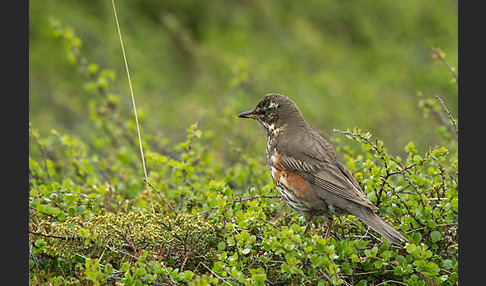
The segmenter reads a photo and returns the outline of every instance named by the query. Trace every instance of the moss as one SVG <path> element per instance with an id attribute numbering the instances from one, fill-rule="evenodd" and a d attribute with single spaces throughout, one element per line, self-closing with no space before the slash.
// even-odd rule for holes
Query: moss
<path id="1" fill-rule="evenodd" d="M 47 221 L 42 221 L 39 226 L 40 230 L 45 236 L 46 245 L 43 250 L 44 254 L 51 256 L 74 260 L 78 257 L 85 258 L 97 258 L 103 263 L 110 263 L 116 267 L 125 261 L 141 256 L 143 252 L 148 251 L 146 259 L 162 262 L 168 267 L 180 268 L 183 264 L 187 267 L 195 268 L 202 261 L 212 260 L 211 250 L 215 248 L 218 242 L 217 230 L 208 222 L 201 217 L 187 214 L 181 214 L 177 216 L 169 216 L 155 213 L 145 214 L 137 212 L 127 213 L 110 213 L 94 216 L 87 220 L 83 220 L 80 216 L 70 217 L 61 223 L 51 223 Z M 40 236 L 32 233 L 30 239 L 32 243 Z"/>

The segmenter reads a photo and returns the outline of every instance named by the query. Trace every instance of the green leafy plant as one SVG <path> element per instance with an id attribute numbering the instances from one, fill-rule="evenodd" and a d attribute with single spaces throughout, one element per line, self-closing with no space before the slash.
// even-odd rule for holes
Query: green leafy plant
<path id="1" fill-rule="evenodd" d="M 378 206 L 380 216 L 403 233 L 410 242 L 400 247 L 385 241 L 353 216 L 340 218 L 331 233 L 331 237 L 325 241 L 322 225 L 317 223 L 305 234 L 304 218 L 285 207 L 278 218 L 274 220 L 282 203 L 271 182 L 264 159 L 244 154 L 235 139 L 223 147 L 229 161 L 224 164 L 216 160 L 211 145 L 213 134 L 196 123 L 188 127 L 180 143 L 149 134 L 144 141 L 151 189 L 142 179 L 134 126 L 127 111 L 118 104 L 121 100 L 114 90 L 115 73 L 98 67 L 81 56 L 81 42 L 72 29 L 62 27 L 58 21 L 52 21 L 55 33 L 66 46 L 67 54 L 91 96 L 88 100 L 91 112 L 86 118 L 94 127 L 98 139 L 93 142 L 81 137 L 53 130 L 44 135 L 35 128 L 35 122 L 30 124 L 29 189 L 29 274 L 32 285 L 99 285 L 112 284 L 135 285 L 272 285 L 276 284 L 351 285 L 405 284 L 410 285 L 458 285 L 458 246 L 457 242 L 458 194 L 457 122 L 439 97 L 436 101 L 420 96 L 417 105 L 424 110 L 424 115 L 437 114 L 445 118 L 435 123 L 428 120 L 426 124 L 436 124 L 440 144 L 420 151 L 412 141 L 403 147 L 402 156 L 394 155 L 382 140 L 373 137 L 371 132 L 358 128 L 335 132 L 331 138 L 343 160 L 372 202 Z M 223 113 L 222 126 L 230 133 L 234 112 Z M 357 142 L 358 149 L 351 149 L 347 142 Z M 159 191 L 167 200 L 157 196 Z"/>

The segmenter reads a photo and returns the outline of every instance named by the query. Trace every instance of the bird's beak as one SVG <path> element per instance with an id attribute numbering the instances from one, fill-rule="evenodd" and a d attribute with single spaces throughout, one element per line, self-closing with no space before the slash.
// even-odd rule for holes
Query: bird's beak
<path id="1" fill-rule="evenodd" d="M 253 119 L 258 117 L 257 115 L 253 113 L 253 110 L 251 111 L 244 112 L 238 115 L 239 118 L 251 118 Z"/>

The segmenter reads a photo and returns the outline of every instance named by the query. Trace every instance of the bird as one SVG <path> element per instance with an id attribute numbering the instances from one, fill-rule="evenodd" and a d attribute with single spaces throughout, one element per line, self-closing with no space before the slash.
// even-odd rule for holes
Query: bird
<path id="1" fill-rule="evenodd" d="M 257 120 L 265 128 L 267 141 L 266 149 L 267 159 L 272 179 L 277 190 L 287 205 L 296 212 L 304 215 L 306 225 L 305 234 L 314 219 L 319 219 L 328 223 L 324 239 L 328 238 L 334 222 L 334 216 L 354 215 L 390 242 L 397 244 L 408 241 L 404 236 L 381 219 L 377 214 L 378 208 L 371 202 L 353 176 L 341 161 L 340 156 L 334 148 L 307 123 L 296 104 L 286 96 L 276 93 L 269 93 L 261 99 L 253 110 L 244 112 L 238 115 L 239 118 L 248 118 Z"/>

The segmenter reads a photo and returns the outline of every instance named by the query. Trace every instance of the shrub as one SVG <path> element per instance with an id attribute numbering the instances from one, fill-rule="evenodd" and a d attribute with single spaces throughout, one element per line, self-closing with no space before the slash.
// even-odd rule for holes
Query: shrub
<path id="1" fill-rule="evenodd" d="M 118 104 L 120 100 L 111 84 L 115 73 L 88 62 L 79 52 L 80 41 L 72 30 L 53 21 L 56 33 L 65 44 L 70 58 L 84 81 L 85 88 L 91 93 L 89 118 L 100 138 L 93 142 L 86 142 L 81 138 L 54 130 L 48 135 L 40 135 L 34 124 L 30 124 L 29 189 L 29 259 L 31 284 L 96 284 L 157 285 L 178 284 L 201 285 L 264 285 L 268 284 L 369 285 L 400 283 L 414 285 L 457 285 L 458 253 L 457 237 L 458 193 L 457 127 L 455 121 L 442 120 L 437 128 L 442 143 L 424 151 L 418 150 L 412 141 L 403 147 L 405 156 L 390 155 L 383 141 L 373 138 L 371 133 L 359 128 L 343 131 L 336 130 L 337 136 L 331 138 L 343 160 L 372 202 L 378 206 L 380 216 L 401 231 L 410 242 L 400 247 L 383 240 L 353 216 L 339 218 L 328 240 L 322 239 L 324 232 L 318 223 L 309 233 L 304 233 L 305 226 L 303 217 L 285 208 L 277 220 L 273 222 L 281 203 L 270 179 L 265 160 L 244 155 L 233 141 L 226 146 L 230 161 L 223 164 L 213 159 L 209 135 L 196 124 L 189 126 L 184 141 L 175 144 L 157 136 L 146 136 L 144 142 L 148 168 L 148 181 L 154 182 L 154 191 L 142 181 L 138 150 L 133 122 Z M 426 112 L 442 115 L 439 103 L 420 96 L 419 105 Z M 361 149 L 353 150 L 344 143 L 341 134 L 360 144 Z"/>

